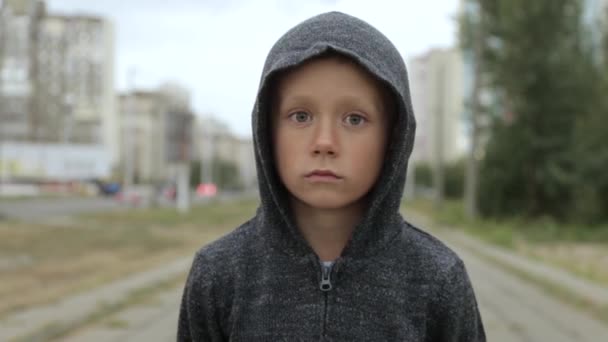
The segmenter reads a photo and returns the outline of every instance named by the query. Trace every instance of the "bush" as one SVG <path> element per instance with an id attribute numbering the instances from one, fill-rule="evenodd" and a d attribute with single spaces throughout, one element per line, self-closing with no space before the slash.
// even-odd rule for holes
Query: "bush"
<path id="1" fill-rule="evenodd" d="M 445 197 L 452 199 L 458 199 L 463 197 L 464 191 L 465 167 L 464 160 L 460 160 L 447 166 L 445 172 L 445 184 L 444 182 L 445 190 Z"/>
<path id="2" fill-rule="evenodd" d="M 428 163 L 416 164 L 414 173 L 416 186 L 420 186 L 422 187 L 429 188 L 433 186 L 433 182 L 432 169 Z"/>
<path id="3" fill-rule="evenodd" d="M 444 176 L 444 193 L 447 198 L 457 199 L 462 198 L 464 191 L 464 179 L 465 167 L 464 160 L 460 160 L 446 166 Z M 427 163 L 423 163 L 415 166 L 415 182 L 417 187 L 429 188 L 433 188 L 435 183 L 434 178 L 434 173 L 432 167 Z"/>

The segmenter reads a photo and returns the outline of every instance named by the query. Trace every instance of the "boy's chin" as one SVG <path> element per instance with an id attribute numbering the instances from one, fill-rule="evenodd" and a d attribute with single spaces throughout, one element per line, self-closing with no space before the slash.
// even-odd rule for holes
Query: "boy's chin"
<path id="1" fill-rule="evenodd" d="M 299 196 L 295 197 L 296 200 L 302 204 L 307 206 L 313 209 L 322 210 L 334 210 L 346 208 L 351 206 L 357 202 L 358 198 L 352 198 L 351 196 L 337 195 L 330 196 L 326 194 L 322 195 L 314 195 L 306 194 L 308 195 Z"/>

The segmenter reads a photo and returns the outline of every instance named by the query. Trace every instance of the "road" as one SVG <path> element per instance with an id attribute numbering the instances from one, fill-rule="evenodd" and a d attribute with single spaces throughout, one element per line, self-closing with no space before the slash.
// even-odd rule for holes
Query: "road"
<path id="1" fill-rule="evenodd" d="M 96 197 L 88 198 L 63 198 L 51 199 L 47 198 L 33 199 L 24 199 L 16 201 L 0 201 L 0 218 L 5 218 L 23 221 L 36 221 L 45 220 L 50 218 L 63 217 L 84 213 L 101 212 L 121 209 L 121 205 L 115 200 L 111 198 Z"/>
<path id="2" fill-rule="evenodd" d="M 176 341 L 177 322 L 179 311 L 179 304 L 183 288 L 179 287 L 166 292 L 162 293 L 151 302 L 134 306 L 120 312 L 108 318 L 97 324 L 83 329 L 61 340 L 67 342 L 77 342 L 81 341 L 94 342 L 126 341 L 133 342 Z"/>
<path id="3" fill-rule="evenodd" d="M 488 262 L 476 257 L 467 251 L 455 248 L 464 261 L 469 271 L 471 280 L 474 286 L 489 341 L 504 342 L 542 342 L 546 341 L 559 342 L 594 342 L 603 341 L 608 335 L 608 326 L 602 324 L 588 315 L 546 293 L 541 289 Z"/>
<path id="4" fill-rule="evenodd" d="M 481 259 L 467 250 L 454 245 L 450 245 L 464 260 L 475 289 L 487 334 L 487 340 L 491 342 L 542 342 L 546 341 L 557 342 L 594 342 L 603 341 L 608 335 L 608 326 L 604 325 L 582 312 L 545 293 L 539 288 L 487 261 Z M 111 341 L 154 342 L 175 341 L 175 337 L 179 303 L 182 289 L 179 287 L 162 294 L 154 304 L 131 307 L 104 321 L 89 327 L 67 338 L 66 341 Z"/>
<path id="5" fill-rule="evenodd" d="M 22 199 L 14 201 L 4 200 L 0 200 L 0 219 L 13 219 L 21 221 L 45 221 L 49 219 L 59 219 L 79 214 L 105 212 L 109 211 L 131 209 L 129 205 L 123 204 L 112 198 L 96 197 L 83 197 L 81 198 L 60 198 L 52 199 L 48 198 L 30 199 Z M 214 200 L 221 201 L 232 201 L 242 198 L 253 197 L 257 194 L 246 193 L 248 194 L 224 192 L 216 196 Z M 193 193 L 192 198 L 191 206 L 198 206 L 208 204 L 210 199 L 204 198 L 197 198 Z M 176 203 L 163 203 L 162 206 L 174 206 Z"/>

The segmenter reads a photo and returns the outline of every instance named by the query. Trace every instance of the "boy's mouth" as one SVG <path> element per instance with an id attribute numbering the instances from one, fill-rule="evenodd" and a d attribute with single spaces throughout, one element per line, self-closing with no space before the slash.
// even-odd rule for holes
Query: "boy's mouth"
<path id="1" fill-rule="evenodd" d="M 342 178 L 334 173 L 333 171 L 329 170 L 314 170 L 306 175 L 306 177 L 331 177 L 339 179 Z"/>

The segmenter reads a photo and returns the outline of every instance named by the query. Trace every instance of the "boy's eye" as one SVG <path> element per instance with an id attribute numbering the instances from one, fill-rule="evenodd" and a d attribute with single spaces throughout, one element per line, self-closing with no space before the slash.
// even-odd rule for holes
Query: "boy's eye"
<path id="1" fill-rule="evenodd" d="M 358 114 L 351 114 L 347 116 L 347 120 L 350 125 L 357 126 L 361 125 L 366 119 L 362 116 Z"/>
<path id="2" fill-rule="evenodd" d="M 290 118 L 295 121 L 299 123 L 303 123 L 307 122 L 310 117 L 311 116 L 307 113 L 302 111 L 298 111 L 291 114 L 290 113 Z"/>

